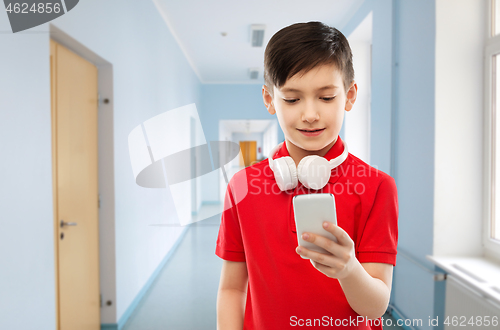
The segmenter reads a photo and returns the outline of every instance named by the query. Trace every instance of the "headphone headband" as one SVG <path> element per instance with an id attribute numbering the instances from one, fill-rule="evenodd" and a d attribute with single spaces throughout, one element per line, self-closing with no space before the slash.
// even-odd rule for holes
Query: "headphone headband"
<path id="1" fill-rule="evenodd" d="M 283 142 L 274 147 L 273 148 L 270 153 L 268 157 L 269 163 L 269 165 L 274 172 L 273 164 L 274 166 L 274 162 L 273 157 L 276 152 L 280 149 L 283 144 Z"/>
<path id="2" fill-rule="evenodd" d="M 348 154 L 348 150 L 347 145 L 345 141 L 341 141 L 343 142 L 344 150 L 341 155 L 328 161 L 331 167 L 330 170 L 332 170 L 343 163 L 347 158 Z M 269 161 L 269 165 L 274 172 L 274 161 L 273 157 L 276 152 L 280 149 L 284 142 L 281 142 L 281 143 L 274 147 L 271 151 L 268 157 Z"/>

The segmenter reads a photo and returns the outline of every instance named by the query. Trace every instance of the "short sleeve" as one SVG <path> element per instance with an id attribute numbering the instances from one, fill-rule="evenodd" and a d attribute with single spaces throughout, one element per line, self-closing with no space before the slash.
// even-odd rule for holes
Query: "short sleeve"
<path id="1" fill-rule="evenodd" d="M 232 191 L 230 182 L 227 187 L 224 202 L 224 210 L 222 214 L 221 221 L 216 246 L 215 254 L 224 260 L 241 262 L 246 261 L 243 244 L 240 225 L 236 205 Z"/>
<path id="2" fill-rule="evenodd" d="M 395 267 L 396 262 L 398 235 L 398 210 L 397 189 L 393 177 L 387 176 L 378 186 L 372 207 L 366 220 L 356 251 L 357 257 L 360 263 L 371 262 L 392 264 Z"/>

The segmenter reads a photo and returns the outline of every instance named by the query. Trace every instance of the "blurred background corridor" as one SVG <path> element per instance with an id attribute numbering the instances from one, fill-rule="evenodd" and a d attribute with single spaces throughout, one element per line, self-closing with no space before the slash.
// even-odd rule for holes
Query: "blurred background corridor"
<path id="1" fill-rule="evenodd" d="M 214 253 L 227 181 L 240 169 L 266 159 L 271 149 L 285 139 L 275 116 L 268 114 L 262 100 L 264 48 L 273 34 L 284 27 L 297 22 L 320 21 L 339 29 L 350 41 L 359 96 L 352 111 L 346 114 L 340 135 L 354 155 L 396 179 L 399 203 L 399 244 L 390 303 L 385 317 L 405 329 L 465 329 L 451 320 L 481 320 L 481 328 L 499 329 L 494 320 L 500 318 L 500 220 L 495 210 L 500 208 L 500 194 L 495 194 L 500 166 L 496 159 L 500 146 L 496 111 L 500 82 L 497 77 L 500 49 L 500 2 L 496 0 L 263 0 L 250 1 L 202 0 L 82 0 L 57 19 L 13 34 L 6 9 L 0 9 L 0 165 L 2 176 L 0 197 L 0 329 L 75 330 L 215 329 L 217 291 L 222 261 Z M 183 186 L 184 197 L 176 199 L 173 185 L 152 183 L 139 175 L 131 153 L 135 139 L 171 110 L 194 104 L 196 111 L 163 129 L 177 149 L 187 150 L 214 141 L 233 142 L 240 147 L 242 156 L 213 169 L 210 175 L 199 176 Z M 143 156 L 158 160 L 153 140 L 144 140 Z M 181 215 L 192 219 L 188 225 L 181 222 Z"/>

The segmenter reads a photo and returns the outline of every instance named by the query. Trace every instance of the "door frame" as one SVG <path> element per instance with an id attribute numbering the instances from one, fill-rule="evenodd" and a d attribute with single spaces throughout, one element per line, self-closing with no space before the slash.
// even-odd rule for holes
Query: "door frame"
<path id="1" fill-rule="evenodd" d="M 50 38 L 62 45 L 96 66 L 98 70 L 98 91 L 99 95 L 98 114 L 98 186 L 100 199 L 99 216 L 99 274 L 101 298 L 101 323 L 117 323 L 116 298 L 116 272 L 115 233 L 115 207 L 114 176 L 114 135 L 113 126 L 114 119 L 113 68 L 112 64 L 92 51 L 87 47 L 53 24 L 49 24 Z M 57 231 L 58 221 L 54 216 L 54 238 L 56 313 L 56 329 L 59 329 L 59 303 L 58 280 L 58 258 L 57 254 L 58 240 Z M 56 208 L 55 199 L 53 204 Z M 54 198 L 56 197 L 54 188 Z"/>

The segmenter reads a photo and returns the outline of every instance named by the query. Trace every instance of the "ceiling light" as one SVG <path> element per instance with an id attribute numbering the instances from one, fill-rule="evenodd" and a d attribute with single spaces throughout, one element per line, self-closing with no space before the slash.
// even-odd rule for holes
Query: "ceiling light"
<path id="1" fill-rule="evenodd" d="M 249 71 L 249 75 L 250 79 L 258 79 L 259 72 L 259 68 L 250 68 Z"/>
<path id="2" fill-rule="evenodd" d="M 251 43 L 252 47 L 262 47 L 263 45 L 264 35 L 265 29 L 265 25 L 259 24 L 255 24 L 251 25 Z"/>

